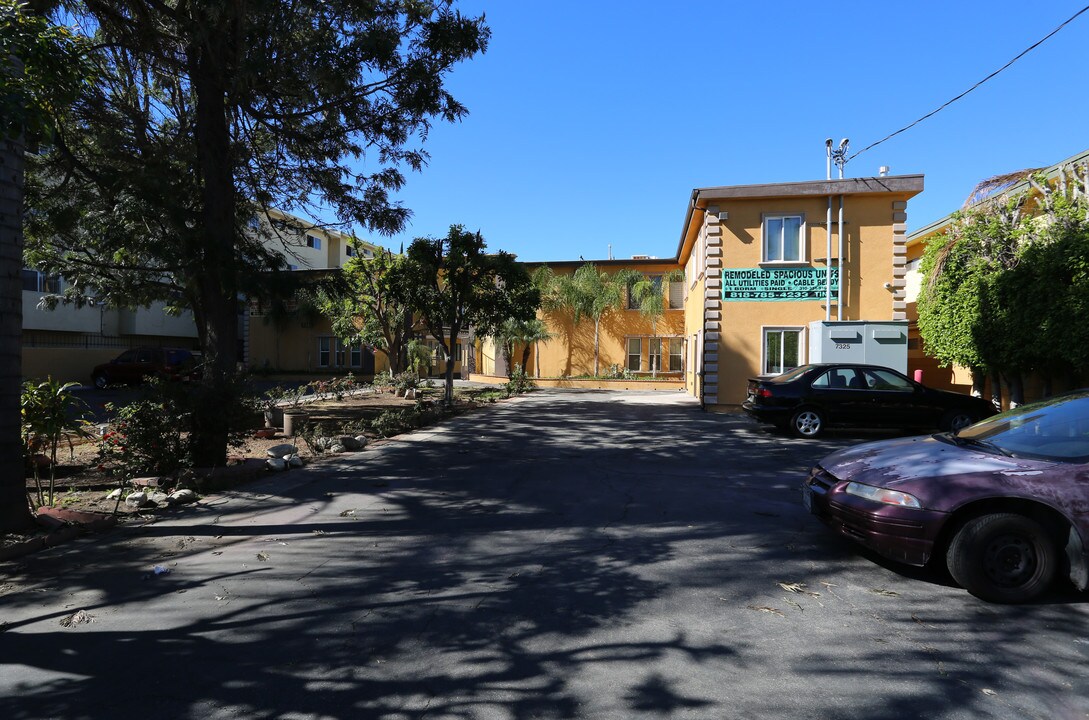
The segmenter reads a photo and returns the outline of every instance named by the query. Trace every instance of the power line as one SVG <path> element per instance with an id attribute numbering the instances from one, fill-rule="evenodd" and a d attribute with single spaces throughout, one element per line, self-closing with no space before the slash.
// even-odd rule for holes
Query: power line
<path id="1" fill-rule="evenodd" d="M 1052 37 L 1079 16 L 1089 10 L 1089 4 L 1073 15 L 1041 39 L 1020 53 L 1000 68 L 987 76 L 968 89 L 917 120 L 856 152 L 847 159 L 850 160 L 900 134 L 931 117 L 979 87 L 1011 66 L 1017 61 Z"/>

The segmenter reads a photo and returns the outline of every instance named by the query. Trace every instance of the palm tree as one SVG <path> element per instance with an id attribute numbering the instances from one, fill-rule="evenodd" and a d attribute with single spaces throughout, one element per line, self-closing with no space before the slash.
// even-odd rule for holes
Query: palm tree
<path id="1" fill-rule="evenodd" d="M 571 276 L 557 276 L 552 300 L 557 306 L 570 310 L 576 325 L 586 316 L 594 321 L 594 375 L 599 376 L 600 354 L 600 326 L 602 318 L 611 311 L 622 308 L 627 287 L 639 276 L 631 270 L 621 270 L 611 274 L 600 270 L 592 263 L 587 263 L 579 267 Z"/>
<path id="2" fill-rule="evenodd" d="M 652 339 L 657 337 L 657 321 L 664 314 L 665 306 L 665 293 L 663 286 L 668 287 L 667 283 L 684 281 L 684 273 L 679 270 L 672 270 L 660 275 L 649 276 L 635 273 L 628 287 L 632 303 L 638 307 L 640 314 L 651 320 L 652 329 L 651 333 Z M 652 375 L 656 375 L 659 367 L 651 366 Z"/>
<path id="3" fill-rule="evenodd" d="M 553 338 L 545 322 L 537 317 L 526 321 L 514 319 L 510 319 L 502 323 L 495 339 L 497 343 L 502 349 L 506 360 L 508 377 L 512 376 L 513 371 L 512 360 L 515 345 L 520 345 L 522 349 L 522 355 L 520 364 L 523 374 L 526 374 L 529 355 L 534 346 L 540 342 L 547 342 Z M 539 376 L 539 354 L 538 361 L 537 375 Z"/>

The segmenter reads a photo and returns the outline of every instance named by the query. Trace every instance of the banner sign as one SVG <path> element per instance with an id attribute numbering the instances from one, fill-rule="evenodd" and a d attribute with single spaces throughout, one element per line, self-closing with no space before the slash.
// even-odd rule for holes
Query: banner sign
<path id="1" fill-rule="evenodd" d="M 839 280 L 837 268 L 723 268 L 722 273 L 722 301 L 813 301 L 824 300 L 826 296 L 826 273 L 831 271 L 831 291 L 834 297 L 838 291 Z"/>

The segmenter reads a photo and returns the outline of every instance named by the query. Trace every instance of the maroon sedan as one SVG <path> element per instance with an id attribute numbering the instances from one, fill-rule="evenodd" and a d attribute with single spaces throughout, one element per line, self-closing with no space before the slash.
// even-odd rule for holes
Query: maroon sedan
<path id="1" fill-rule="evenodd" d="M 893 560 L 916 566 L 944 560 L 953 579 L 975 596 L 994 602 L 1015 603 L 1028 601 L 1046 590 L 1057 574 L 1068 575 L 1079 591 L 1089 586 L 1089 561 L 1084 540 L 1089 536 L 1089 389 L 1016 408 L 956 432 L 862 444 L 832 454 L 813 467 L 803 486 L 803 504 L 834 530 Z"/>

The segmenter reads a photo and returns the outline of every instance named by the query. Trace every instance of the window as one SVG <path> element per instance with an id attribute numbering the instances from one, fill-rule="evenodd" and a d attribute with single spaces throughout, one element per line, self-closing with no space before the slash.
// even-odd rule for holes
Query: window
<path id="1" fill-rule="evenodd" d="M 627 369 L 631 371 L 637 372 L 641 370 L 641 338 L 628 338 Z"/>
<path id="2" fill-rule="evenodd" d="M 342 342 L 336 338 L 333 344 L 334 347 L 335 367 L 344 367 L 346 364 L 346 348 Z"/>
<path id="3" fill-rule="evenodd" d="M 656 293 L 660 295 L 662 292 L 662 276 L 658 275 L 645 277 L 650 283 L 652 293 Z M 641 308 L 633 290 L 633 286 L 629 286 L 628 291 L 628 298 L 627 309 L 632 310 L 636 310 Z"/>
<path id="4" fill-rule="evenodd" d="M 359 368 L 362 364 L 362 345 L 357 344 L 350 346 L 350 366 L 354 368 Z"/>
<path id="5" fill-rule="evenodd" d="M 801 337 L 803 332 L 801 328 L 776 328 L 764 330 L 764 340 L 763 345 L 764 351 L 763 374 L 774 375 L 784 373 L 801 365 Z"/>
<path id="6" fill-rule="evenodd" d="M 50 275 L 31 269 L 24 268 L 21 272 L 22 288 L 25 291 L 49 293 L 58 293 L 62 290 L 60 277 L 55 275 Z"/>
<path id="7" fill-rule="evenodd" d="M 318 367 L 326 367 L 330 366 L 332 338 L 331 337 L 318 337 Z"/>
<path id="8" fill-rule="evenodd" d="M 879 390 L 905 392 L 914 392 L 914 387 L 911 382 L 897 374 L 884 370 L 865 370 L 866 384 L 870 389 Z"/>
<path id="9" fill-rule="evenodd" d="M 372 250 L 367 248 L 362 248 L 362 256 L 369 259 L 374 257 L 374 254 Z"/>
<path id="10" fill-rule="evenodd" d="M 356 254 L 355 248 L 350 245 L 345 245 L 345 252 L 347 257 L 354 257 Z"/>
<path id="11" fill-rule="evenodd" d="M 306 238 L 307 246 L 314 249 L 321 249 L 322 245 L 321 239 L 322 238 L 307 234 Z"/>
<path id="12" fill-rule="evenodd" d="M 453 362 L 461 362 L 463 357 L 463 344 L 459 342 L 454 344 L 453 349 Z"/>
<path id="13" fill-rule="evenodd" d="M 649 370 L 652 372 L 661 372 L 661 355 L 662 347 L 661 338 L 648 338 L 648 350 Z"/>
<path id="14" fill-rule="evenodd" d="M 673 309 L 678 309 L 683 308 L 686 285 L 684 281 L 669 283 L 668 294 L 668 308 Z"/>
<path id="15" fill-rule="evenodd" d="M 863 387 L 863 380 L 859 377 L 856 369 L 852 368 L 839 368 L 827 371 L 811 383 L 812 388 L 826 389 L 858 389 Z"/>
<path id="16" fill-rule="evenodd" d="M 669 338 L 668 342 L 669 364 L 668 368 L 669 372 L 682 372 L 683 368 L 683 338 Z"/>
<path id="17" fill-rule="evenodd" d="M 764 215 L 763 261 L 768 262 L 796 262 L 804 260 L 802 249 L 802 239 L 804 235 L 804 220 L 802 215 Z"/>

